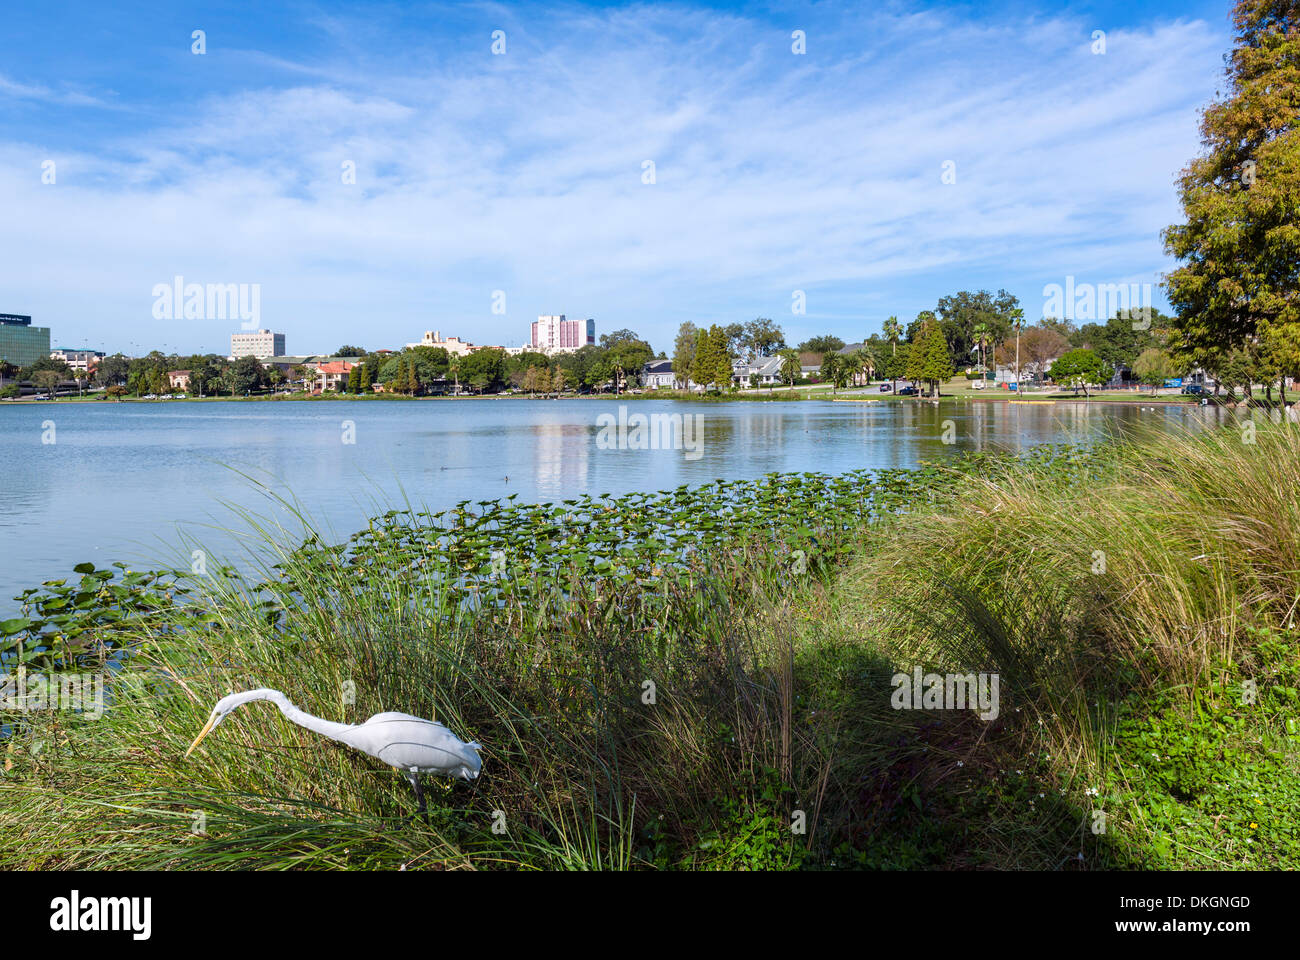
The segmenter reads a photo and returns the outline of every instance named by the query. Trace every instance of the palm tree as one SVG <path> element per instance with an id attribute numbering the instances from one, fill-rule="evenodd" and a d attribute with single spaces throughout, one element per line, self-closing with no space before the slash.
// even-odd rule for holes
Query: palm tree
<path id="1" fill-rule="evenodd" d="M 886 339 L 892 344 L 892 354 L 896 355 L 896 346 L 903 333 L 903 328 L 896 316 L 891 316 L 884 322 L 883 329 Z"/>
<path id="2" fill-rule="evenodd" d="M 458 377 L 460 365 L 460 359 L 459 355 L 453 354 L 449 356 L 448 372 L 453 376 L 454 382 L 454 388 L 453 395 L 458 395 L 459 389 Z"/>
<path id="3" fill-rule="evenodd" d="M 786 350 L 781 352 L 783 359 L 781 366 L 781 375 L 788 383 L 792 391 L 795 382 L 801 373 L 801 367 L 798 353 L 794 350 Z"/>
<path id="4" fill-rule="evenodd" d="M 835 394 L 846 372 L 846 358 L 834 351 L 829 351 L 824 356 L 820 371 L 820 376 L 831 382 L 833 395 Z"/>
<path id="5" fill-rule="evenodd" d="M 858 353 L 860 370 L 866 374 L 866 385 L 869 386 L 874 378 L 874 374 L 876 367 L 876 357 L 870 347 L 866 347 Z"/>
<path id="6" fill-rule="evenodd" d="M 1011 313 L 1011 322 L 1016 334 L 1015 384 L 1016 393 L 1019 393 L 1019 347 L 1020 335 L 1024 322 L 1023 313 L 1023 309 L 1019 308 L 1015 308 Z"/>

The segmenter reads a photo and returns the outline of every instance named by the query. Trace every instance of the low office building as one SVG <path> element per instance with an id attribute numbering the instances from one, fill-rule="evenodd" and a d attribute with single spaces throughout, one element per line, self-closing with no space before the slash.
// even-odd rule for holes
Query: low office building
<path id="1" fill-rule="evenodd" d="M 7 363 L 20 368 L 29 366 L 37 361 L 50 355 L 50 329 L 45 327 L 35 327 L 31 325 L 31 317 L 26 315 L 0 314 L 0 363 Z"/>
<path id="2" fill-rule="evenodd" d="M 89 373 L 93 372 L 98 363 L 104 356 L 104 352 L 87 349 L 79 349 L 57 348 L 50 353 L 51 359 L 59 360 L 65 363 L 76 372 Z"/>

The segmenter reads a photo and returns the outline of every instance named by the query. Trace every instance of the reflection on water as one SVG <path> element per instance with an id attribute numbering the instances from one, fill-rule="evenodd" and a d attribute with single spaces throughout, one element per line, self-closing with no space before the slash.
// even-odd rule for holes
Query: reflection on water
<path id="1" fill-rule="evenodd" d="M 620 400 L 436 400 L 416 402 L 330 402 L 0 405 L 0 451 L 7 474 L 0 495 L 0 613 L 14 609 L 8 598 L 44 579 L 66 576 L 78 561 L 176 562 L 175 547 L 182 532 L 221 555 L 235 544 L 224 528 L 242 526 L 229 507 L 245 508 L 290 526 L 293 518 L 247 479 L 299 500 L 327 534 L 343 537 L 359 528 L 381 503 L 440 509 L 455 503 L 517 496 L 521 502 L 556 501 L 579 495 L 665 489 L 720 478 L 749 478 L 775 471 L 841 472 L 858 468 L 905 467 L 971 450 L 1018 449 L 1043 442 L 1086 441 L 1116 427 L 1202 425 L 1233 416 L 1216 408 L 1119 406 L 1103 402 L 1044 405 L 990 403 L 780 402 L 694 403 L 632 398 L 625 402 L 629 412 L 702 415 L 703 445 L 697 460 L 675 449 L 601 449 L 596 442 L 600 414 L 618 415 Z M 42 421 L 55 420 L 57 443 L 42 444 Z M 355 443 L 346 443 L 346 420 L 354 423 Z"/>

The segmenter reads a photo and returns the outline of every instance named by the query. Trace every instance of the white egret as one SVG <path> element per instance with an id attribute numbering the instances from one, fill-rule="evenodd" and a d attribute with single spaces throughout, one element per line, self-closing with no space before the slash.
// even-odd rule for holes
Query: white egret
<path id="1" fill-rule="evenodd" d="M 377 713 L 361 724 L 337 723 L 309 714 L 293 705 L 283 693 L 275 689 L 262 688 L 229 695 L 217 702 L 206 724 L 184 755 L 189 756 L 203 739 L 236 707 L 252 701 L 264 700 L 274 703 L 288 720 L 367 754 L 393 767 L 406 776 L 412 785 L 418 802 L 418 812 L 427 817 L 427 809 L 419 778 L 420 774 L 431 773 L 471 780 L 478 777 L 481 769 L 480 743 L 461 741 L 442 724 L 399 712 Z"/>

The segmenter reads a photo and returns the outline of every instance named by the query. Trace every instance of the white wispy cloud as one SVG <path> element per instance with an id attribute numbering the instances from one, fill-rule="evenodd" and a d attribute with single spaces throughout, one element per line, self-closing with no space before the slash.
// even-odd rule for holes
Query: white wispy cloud
<path id="1" fill-rule="evenodd" d="M 188 349 L 224 350 L 230 330 L 219 322 L 167 326 L 150 318 L 151 288 L 178 273 L 193 281 L 262 283 L 264 324 L 288 332 L 291 351 L 326 350 L 345 340 L 395 346 L 434 326 L 482 342 L 518 342 L 539 311 L 596 316 L 601 330 L 630 325 L 666 348 L 677 323 L 776 317 L 793 337 L 830 328 L 856 336 L 886 313 L 912 314 L 960 287 L 1008 285 L 1035 312 L 1043 285 L 1071 274 L 1096 281 L 1154 280 L 1165 264 L 1157 232 L 1177 216 L 1172 177 L 1197 150 L 1196 109 L 1212 94 L 1226 38 L 1200 21 L 1109 32 L 1105 56 L 1090 53 L 1090 26 L 1061 18 L 979 23 L 953 14 L 844 14 L 807 24 L 808 55 L 792 56 L 788 29 L 708 10 L 647 6 L 606 12 L 566 11 L 527 20 L 501 12 L 509 52 L 492 57 L 488 32 L 424 45 L 407 33 L 330 21 L 348 49 L 310 65 L 272 50 L 237 52 L 285 78 L 175 107 L 164 122 L 135 120 L 90 152 L 0 132 L 0 192 L 23 230 L 4 239 L 6 308 L 37 314 L 64 340 L 160 342 Z M 809 316 L 789 315 L 793 289 L 808 291 Z M 506 290 L 508 316 L 490 314 L 491 293 Z M 44 159 L 57 161 L 57 185 L 39 182 Z M 342 184 L 342 163 L 356 163 L 357 185 Z M 655 161 L 656 184 L 642 184 L 642 161 Z M 957 183 L 939 180 L 944 161 L 955 163 Z"/>
<path id="2" fill-rule="evenodd" d="M 104 99 L 74 90 L 56 90 L 44 85 L 20 83 L 0 73 L 0 99 L 27 100 L 64 106 L 114 108 L 116 105 Z"/>

